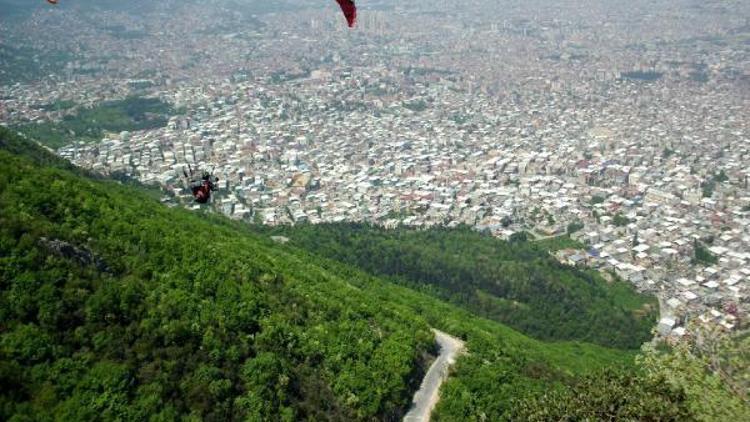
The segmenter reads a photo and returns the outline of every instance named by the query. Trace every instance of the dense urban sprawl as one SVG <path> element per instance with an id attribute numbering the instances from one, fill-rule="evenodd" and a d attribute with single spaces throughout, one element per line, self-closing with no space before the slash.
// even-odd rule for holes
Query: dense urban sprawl
<path id="1" fill-rule="evenodd" d="M 660 334 L 678 340 L 692 321 L 734 331 L 750 309 L 750 131 L 750 5 L 741 2 L 637 1 L 620 4 L 565 1 L 555 7 L 505 5 L 503 21 L 487 19 L 477 9 L 439 3 L 441 13 L 423 14 L 428 3 L 362 11 L 358 29 L 350 32 L 331 11 L 336 6 L 248 16 L 229 10 L 176 8 L 170 16 L 158 14 L 139 22 L 122 13 L 101 12 L 97 22 L 80 22 L 79 15 L 47 10 L 37 12 L 16 35 L 38 49 L 77 47 L 74 58 L 55 74 L 34 83 L 2 84 L 0 120 L 11 123 L 55 120 L 102 101 L 137 95 L 157 97 L 182 110 L 164 128 L 108 134 L 97 144 L 74 143 L 57 151 L 77 164 L 105 173 L 122 173 L 166 189 L 166 202 L 192 205 L 182 174 L 187 165 L 214 171 L 221 185 L 210 207 L 231 217 L 272 225 L 366 220 L 386 226 L 469 225 L 504 238 L 523 230 L 538 238 L 569 234 L 586 247 L 557 253 L 563 262 L 608 270 L 661 298 Z M 39 106 L 60 101 L 75 102 L 72 109 L 50 111 Z M 37 39 L 40 26 L 52 28 Z M 65 41 L 58 34 L 73 26 Z"/>

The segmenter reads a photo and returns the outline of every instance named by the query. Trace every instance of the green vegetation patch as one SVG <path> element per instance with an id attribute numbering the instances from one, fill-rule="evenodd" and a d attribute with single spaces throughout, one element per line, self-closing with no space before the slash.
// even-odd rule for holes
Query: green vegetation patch
<path id="1" fill-rule="evenodd" d="M 154 98 L 131 97 L 123 100 L 105 102 L 89 109 L 81 109 L 75 114 L 65 116 L 60 122 L 30 123 L 17 127 L 21 132 L 47 146 L 57 148 L 78 141 L 96 142 L 101 140 L 105 132 L 115 132 L 151 129 L 166 126 L 169 116 L 177 112 L 170 105 Z"/>
<path id="2" fill-rule="evenodd" d="M 721 170 L 706 180 L 701 184 L 702 192 L 703 197 L 708 198 L 712 197 L 717 185 L 717 184 L 727 182 L 729 179 L 724 170 Z"/>
<path id="3" fill-rule="evenodd" d="M 618 227 L 622 227 L 626 226 L 631 223 L 631 220 L 625 216 L 621 213 L 617 213 L 613 218 L 612 221 L 614 225 Z"/>
<path id="4" fill-rule="evenodd" d="M 585 227 L 583 223 L 579 221 L 575 221 L 568 224 L 567 229 L 567 234 L 572 234 L 577 232 L 581 230 Z"/>
<path id="5" fill-rule="evenodd" d="M 385 302 L 303 257 L 281 249 L 228 220 L 165 207 L 129 186 L 83 178 L 67 170 L 34 164 L 46 160 L 44 150 L 24 143 L 5 129 L 1 130 L 0 175 L 0 384 L 0 420 L 176 420 L 190 417 L 203 420 L 397 420 L 403 414 L 420 382 L 435 342 L 424 319 L 403 306 Z M 29 158 L 21 158 L 7 151 L 11 148 Z"/>
<path id="6" fill-rule="evenodd" d="M 724 338 L 713 333 L 708 340 L 715 357 L 733 356 L 738 357 L 744 353 L 744 357 L 728 362 L 710 358 L 686 343 L 679 344 L 675 349 L 666 351 L 646 346 L 637 360 L 636 371 L 626 372 L 610 368 L 579 378 L 568 386 L 530 395 L 516 402 L 510 420 L 538 421 L 559 420 L 702 420 L 707 421 L 750 420 L 750 406 L 739 373 L 746 374 L 749 361 L 747 351 L 741 352 L 743 339 Z"/>
<path id="7" fill-rule="evenodd" d="M 469 353 L 460 357 L 442 389 L 434 420 L 595 420 L 599 419 L 672 420 L 747 420 L 747 409 L 704 369 L 705 363 L 682 353 L 647 354 L 634 365 L 634 353 L 578 342 L 543 342 L 420 291 L 394 283 L 292 245 L 278 245 L 245 225 L 216 216 L 163 207 L 131 186 L 89 179 L 49 152 L 0 127 L 0 245 L 0 411 L 0 420 L 327 420 L 356 421 L 401 420 L 435 348 L 429 326 L 465 339 Z M 719 355 L 722 372 L 740 389 L 746 382 L 748 345 L 746 341 Z M 476 288 L 476 295 L 492 308 L 523 309 L 530 305 Z M 435 240 L 428 231 L 422 239 L 404 231 L 408 254 L 418 241 Z M 611 304 L 631 308 L 643 303 L 628 293 Z M 521 243 L 518 252 L 533 257 L 537 248 Z M 476 250 L 449 249 L 463 259 Z M 466 247 L 472 236 L 449 244 Z M 485 265 L 490 256 L 480 256 L 478 261 Z"/>
<path id="8" fill-rule="evenodd" d="M 604 202 L 606 198 L 602 196 L 598 195 L 594 195 L 591 199 L 591 205 L 593 205 L 600 204 Z"/>
<path id="9" fill-rule="evenodd" d="M 534 241 L 535 245 L 542 250 L 553 252 L 565 249 L 578 249 L 580 250 L 585 249 L 585 245 L 582 243 L 573 239 L 568 235 L 562 235 Z"/>
<path id="10" fill-rule="evenodd" d="M 422 100 L 417 100 L 415 101 L 405 102 L 402 104 L 404 108 L 408 109 L 414 112 L 420 112 L 425 111 L 428 107 L 428 105 L 426 101 Z"/>
<path id="11" fill-rule="evenodd" d="M 45 111 L 60 111 L 67 110 L 74 107 L 77 104 L 73 101 L 69 100 L 59 100 L 49 104 L 45 104 L 39 107 Z"/>
<path id="12" fill-rule="evenodd" d="M 693 262 L 708 266 L 718 264 L 718 258 L 705 246 L 700 242 L 696 240 L 694 243 L 694 253 Z"/>
<path id="13" fill-rule="evenodd" d="M 44 166 L 54 167 L 71 171 L 78 171 L 78 169 L 69 162 L 52 153 L 52 152 L 18 135 L 6 127 L 0 126 L 0 149 L 12 154 L 21 155 L 30 160 L 37 165 Z"/>
<path id="14" fill-rule="evenodd" d="M 655 304 L 655 298 L 639 294 L 632 289 L 614 288 L 595 272 L 572 268 L 559 263 L 548 252 L 566 248 L 583 248 L 581 244 L 565 236 L 535 242 L 518 239 L 514 242 L 506 242 L 465 228 L 418 230 L 404 229 L 389 230 L 362 224 L 334 224 L 330 225 L 309 225 L 275 229 L 279 234 L 289 237 L 293 243 L 324 257 L 355 266 L 371 274 L 388 277 L 393 282 L 428 292 L 436 297 L 460 306 L 476 314 L 508 325 L 528 335 L 545 340 L 579 340 L 614 348 L 635 349 L 651 338 L 651 330 L 658 314 L 655 308 L 646 314 L 633 312 L 648 303 Z M 500 306 L 504 303 L 516 303 L 520 306 Z M 500 299 L 493 301 L 487 300 L 488 296 Z"/>
<path id="15" fill-rule="evenodd" d="M 451 374 L 450 379 L 441 387 L 438 407 L 433 415 L 433 420 L 509 420 L 518 400 L 544 393 L 552 388 L 571 384 L 583 376 L 609 368 L 626 373 L 632 373 L 635 352 L 616 350 L 579 342 L 559 342 L 547 343 L 529 338 L 504 325 L 479 316 L 462 308 L 443 301 L 430 294 L 434 287 L 429 286 L 418 289 L 387 282 L 340 262 L 325 259 L 310 252 L 310 256 L 330 271 L 355 282 L 357 286 L 374 294 L 387 303 L 406 307 L 421 315 L 433 327 L 465 340 L 468 354 L 461 356 Z M 496 302 L 509 308 L 522 309 L 526 305 L 502 299 L 478 290 L 477 295 L 488 302 Z M 283 248 L 294 248 L 291 242 Z"/>

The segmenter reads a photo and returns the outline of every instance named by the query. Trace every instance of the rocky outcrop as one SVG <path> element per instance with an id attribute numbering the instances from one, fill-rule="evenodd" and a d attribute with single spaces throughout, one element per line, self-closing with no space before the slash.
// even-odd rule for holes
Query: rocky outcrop
<path id="1" fill-rule="evenodd" d="M 106 262 L 87 249 L 75 246 L 70 243 L 60 240 L 53 239 L 53 240 L 42 237 L 39 242 L 49 251 L 54 254 L 67 259 L 72 260 L 83 266 L 95 266 L 99 272 L 110 272 L 110 270 L 106 263 Z"/>

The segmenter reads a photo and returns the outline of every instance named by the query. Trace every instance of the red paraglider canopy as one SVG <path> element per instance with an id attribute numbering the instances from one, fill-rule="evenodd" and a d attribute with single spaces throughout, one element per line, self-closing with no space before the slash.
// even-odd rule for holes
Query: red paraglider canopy
<path id="1" fill-rule="evenodd" d="M 356 6 L 354 0 L 336 0 L 340 6 L 346 18 L 349 27 L 353 27 L 355 23 L 356 19 Z"/>
<path id="2" fill-rule="evenodd" d="M 354 0 L 336 0 L 341 8 L 347 21 L 349 27 L 353 27 L 356 21 L 356 14 L 357 16 L 356 6 Z M 54 5 L 58 4 L 58 0 L 47 0 L 47 2 Z"/>

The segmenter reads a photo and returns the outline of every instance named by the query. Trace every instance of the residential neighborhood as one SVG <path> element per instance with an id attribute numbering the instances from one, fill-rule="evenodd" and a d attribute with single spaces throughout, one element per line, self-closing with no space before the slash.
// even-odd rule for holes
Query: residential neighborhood
<path id="1" fill-rule="evenodd" d="M 580 4 L 570 16 L 542 8 L 531 17 L 511 8 L 504 21 L 484 20 L 473 12 L 457 11 L 455 16 L 437 15 L 420 24 L 441 29 L 446 36 L 435 40 L 409 23 L 410 11 L 364 13 L 356 33 L 341 26 L 337 15 L 308 10 L 264 16 L 264 25 L 251 25 L 228 11 L 225 32 L 195 37 L 207 24 L 181 10 L 167 26 L 132 21 L 115 12 L 105 12 L 102 19 L 131 31 L 161 34 L 145 43 L 90 28 L 74 37 L 80 47 L 102 42 L 123 54 L 99 58 L 85 48 L 58 73 L 35 83 L 1 84 L 0 121 L 25 124 L 58 119 L 109 99 L 143 95 L 171 103 L 177 111 L 162 128 L 106 133 L 99 142 L 74 142 L 56 151 L 77 165 L 108 175 L 123 175 L 163 189 L 167 204 L 212 210 L 238 220 L 270 225 L 362 221 L 389 227 L 470 226 L 504 239 L 523 231 L 538 239 L 569 235 L 582 245 L 558 256 L 564 264 L 596 268 L 659 296 L 662 316 L 658 333 L 678 342 L 697 323 L 732 331 L 748 323 L 750 272 L 750 62 L 747 17 L 707 6 L 702 14 L 664 6 L 658 32 L 648 22 L 651 2 L 637 1 L 615 10 Z M 208 206 L 194 205 L 182 173 L 188 165 L 219 176 L 219 189 Z M 27 42 L 40 48 L 59 43 L 50 10 L 34 16 L 35 25 L 53 25 L 48 36 Z M 39 105 L 69 100 L 77 105 L 69 110 L 47 110 Z M 611 16 L 628 12 L 635 16 L 628 23 Z M 62 14 L 63 24 L 76 24 L 75 17 Z"/>

